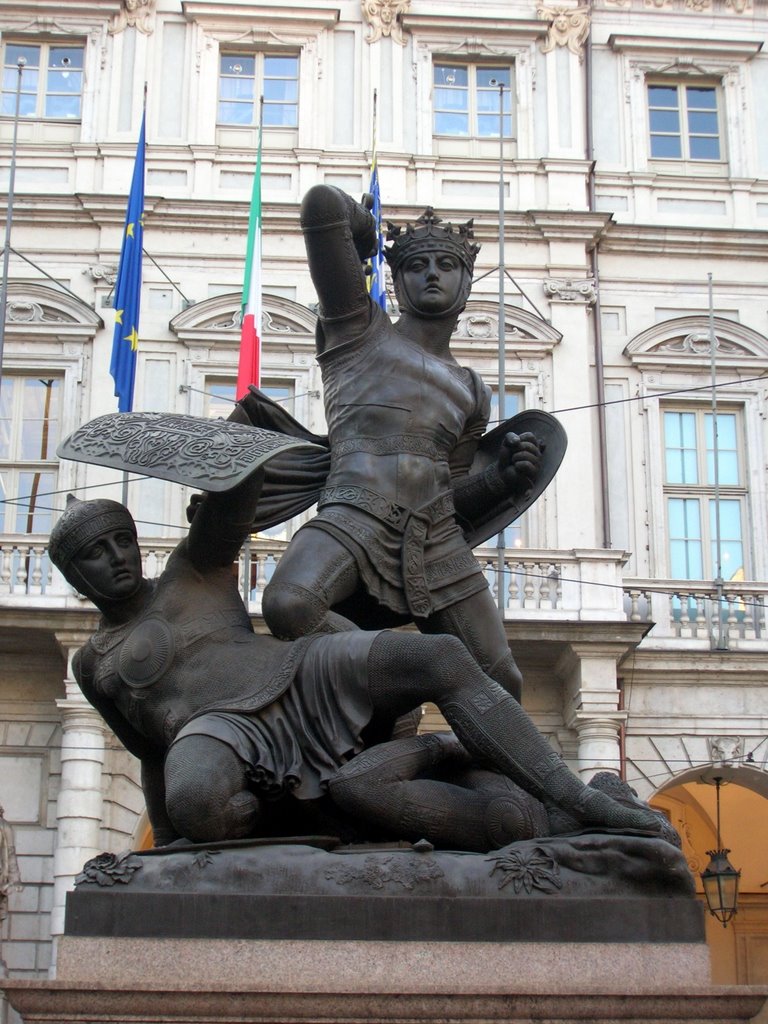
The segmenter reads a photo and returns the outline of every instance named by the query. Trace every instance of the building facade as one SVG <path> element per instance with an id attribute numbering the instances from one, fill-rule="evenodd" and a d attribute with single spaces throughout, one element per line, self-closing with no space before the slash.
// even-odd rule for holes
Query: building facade
<path id="1" fill-rule="evenodd" d="M 642 796 L 666 810 L 681 832 L 691 868 L 700 873 L 717 843 L 713 779 L 722 777 L 722 832 L 742 873 L 740 910 L 732 926 L 712 930 L 714 980 L 768 981 L 768 704 L 766 690 L 768 555 L 766 394 L 768 389 L 768 134 L 763 100 L 768 93 L 768 12 L 762 0 L 597 0 L 546 5 L 540 0 L 306 0 L 302 6 L 282 0 L 13 0 L 1 9 L 0 183 L 5 211 L 15 123 L 18 133 L 0 406 L 0 800 L 14 833 L 23 890 L 10 893 L 0 952 L 12 977 L 38 977 L 53 969 L 66 892 L 88 856 L 149 842 L 137 766 L 80 696 L 71 674 L 71 655 L 95 627 L 96 613 L 49 566 L 45 541 L 67 495 L 121 497 L 115 472 L 56 459 L 56 444 L 81 423 L 117 408 L 109 368 L 114 319 L 112 295 L 146 86 L 147 155 L 142 308 L 134 409 L 226 416 L 234 395 L 245 240 L 263 94 L 263 386 L 297 418 L 322 433 L 321 383 L 314 357 L 315 302 L 298 224 L 300 197 L 319 181 L 359 194 L 368 189 L 374 130 L 385 219 L 414 220 L 430 204 L 451 221 L 473 220 L 480 251 L 473 293 L 453 339 L 456 357 L 479 370 L 498 398 L 502 378 L 505 414 L 538 407 L 560 417 L 570 445 L 553 485 L 498 546 L 476 551 L 500 602 L 511 646 L 526 678 L 524 703 L 556 749 L 586 778 L 603 769 L 621 772 Z M 176 485 L 132 477 L 127 500 L 137 517 L 148 574 L 157 574 L 182 531 L 188 494 Z M 296 522 L 255 536 L 241 562 L 241 582 L 258 630 L 261 594 Z M 425 729 L 440 724 L 428 708 Z"/>

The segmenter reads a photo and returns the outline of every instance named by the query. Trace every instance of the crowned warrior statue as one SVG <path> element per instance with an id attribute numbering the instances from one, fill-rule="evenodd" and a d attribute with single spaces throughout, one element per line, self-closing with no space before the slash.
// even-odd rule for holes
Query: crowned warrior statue
<path id="1" fill-rule="evenodd" d="M 333 186 L 316 186 L 303 199 L 302 222 L 311 274 L 320 300 L 316 350 L 323 378 L 330 462 L 314 518 L 295 534 L 264 593 L 263 614 L 273 634 L 286 638 L 350 628 L 350 619 L 368 628 L 413 621 L 422 632 L 452 634 L 460 639 L 482 670 L 513 695 L 519 696 L 522 681 L 486 580 L 471 552 L 471 536 L 478 523 L 491 521 L 501 507 L 511 509 L 525 500 L 542 474 L 542 439 L 530 431 L 501 430 L 478 472 L 477 457 L 490 413 L 490 391 L 475 371 L 459 365 L 450 350 L 450 338 L 469 295 L 477 247 L 473 239 L 472 222 L 456 227 L 441 221 L 431 208 L 405 230 L 390 225 L 387 254 L 401 315 L 395 324 L 368 295 L 362 261 L 376 245 L 375 224 L 367 209 Z M 267 425 L 257 411 L 258 394 L 245 397 L 240 408 L 253 422 Z"/>

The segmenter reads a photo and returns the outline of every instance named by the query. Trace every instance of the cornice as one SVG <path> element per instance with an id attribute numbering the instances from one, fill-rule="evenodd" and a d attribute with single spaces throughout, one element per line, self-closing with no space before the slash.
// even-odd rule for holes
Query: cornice
<path id="1" fill-rule="evenodd" d="M 612 221 L 611 213 L 583 211 L 540 210 L 526 211 L 525 216 L 535 228 L 540 236 L 548 241 L 554 239 L 572 241 L 576 240 L 583 241 L 589 249 L 603 236 Z"/>
<path id="2" fill-rule="evenodd" d="M 755 256 L 764 260 L 768 257 L 768 230 L 746 229 L 687 227 L 661 225 L 637 225 L 612 223 L 600 241 L 601 252 L 666 255 L 670 254 L 700 256 L 745 258 Z"/>
<path id="3" fill-rule="evenodd" d="M 236 30 L 258 34 L 265 33 L 277 39 L 281 33 L 287 32 L 309 38 L 335 26 L 340 16 L 339 8 L 331 5 L 299 6 L 286 2 L 275 2 L 266 5 L 256 4 L 249 0 L 182 0 L 182 12 L 188 20 L 199 24 L 210 34 L 216 36 Z"/>
<path id="4" fill-rule="evenodd" d="M 75 20 L 91 23 L 105 22 L 120 12 L 122 5 L 121 0 L 54 0 L 14 0 L 14 3 L 3 4 L 3 9 L 0 13 L 0 28 L 12 27 L 18 30 L 19 24 L 27 20 L 35 21 L 42 18 L 57 20 Z"/>
<path id="5" fill-rule="evenodd" d="M 672 35 L 611 33 L 607 42 L 614 51 L 646 55 L 662 53 L 679 57 L 683 54 L 689 56 L 693 53 L 724 59 L 750 59 L 760 52 L 763 46 L 763 39 L 731 39 L 715 35 L 705 38 Z"/>
<path id="6" fill-rule="evenodd" d="M 517 19 L 481 13 L 476 10 L 468 10 L 465 14 L 429 13 L 409 13 L 402 15 L 402 25 L 406 30 L 420 34 L 447 33 L 454 35 L 468 34 L 472 36 L 490 36 L 529 41 L 546 37 L 549 26 L 536 19 Z"/>

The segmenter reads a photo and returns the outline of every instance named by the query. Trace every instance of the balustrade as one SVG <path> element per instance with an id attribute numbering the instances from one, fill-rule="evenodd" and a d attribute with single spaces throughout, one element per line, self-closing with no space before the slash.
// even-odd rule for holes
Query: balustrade
<path id="1" fill-rule="evenodd" d="M 726 584 L 720 598 L 711 582 L 634 579 L 621 577 L 621 563 L 612 552 L 508 548 L 503 559 L 503 602 L 505 618 L 578 620 L 584 618 L 609 621 L 624 616 L 628 621 L 654 623 L 653 640 L 692 640 L 730 647 L 742 641 L 764 640 L 767 636 L 766 611 L 768 584 L 748 583 Z M 0 602 L 19 606 L 31 599 L 58 607 L 74 599 L 73 592 L 50 562 L 44 541 L 21 535 L 0 537 Z M 288 542 L 258 535 L 241 552 L 238 570 L 239 585 L 251 613 L 260 615 L 262 595 Z M 141 541 L 144 572 L 150 579 L 160 575 L 176 542 L 171 540 Z M 475 553 L 493 594 L 498 601 L 499 555 L 494 547 L 479 548 Z"/>

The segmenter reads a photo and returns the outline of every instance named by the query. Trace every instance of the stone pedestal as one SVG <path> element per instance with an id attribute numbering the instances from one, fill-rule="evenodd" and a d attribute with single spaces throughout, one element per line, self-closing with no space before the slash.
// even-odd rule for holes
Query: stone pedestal
<path id="1" fill-rule="evenodd" d="M 584 836 L 570 840 L 570 855 L 560 839 L 483 857 L 400 848 L 359 853 L 281 846 L 219 850 L 194 848 L 170 854 L 99 858 L 67 902 L 66 933 L 59 944 L 57 980 L 45 982 L 7 981 L 3 987 L 26 1024 L 234 1024 L 478 1024 L 496 1021 L 512 1024 L 634 1021 L 707 1024 L 755 1024 L 765 1009 L 768 989 L 711 987 L 701 905 L 685 890 L 685 876 L 675 871 L 680 852 L 645 839 L 646 886 L 657 895 L 641 897 L 626 878 L 618 885 L 622 864 L 640 875 L 643 861 L 630 840 L 611 839 L 610 850 L 624 852 L 610 879 L 575 871 L 574 865 L 610 865 L 605 837 Z"/>
<path id="2" fill-rule="evenodd" d="M 712 987 L 700 978 L 707 973 L 706 949 L 688 944 L 614 943 L 507 943 L 172 940 L 69 938 L 62 938 L 57 982 L 5 982 L 7 996 L 26 1024 L 234 1024 L 474 1024 L 497 1021 L 504 1024 L 649 1022 L 653 1024 L 766 1024 L 767 988 Z"/>

